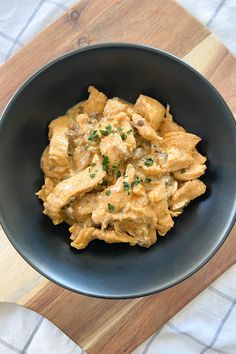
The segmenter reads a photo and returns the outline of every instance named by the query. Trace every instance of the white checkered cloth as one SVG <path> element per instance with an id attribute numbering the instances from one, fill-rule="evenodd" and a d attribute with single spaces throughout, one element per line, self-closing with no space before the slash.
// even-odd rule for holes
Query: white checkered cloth
<path id="1" fill-rule="evenodd" d="M 212 354 L 216 353 L 229 354 L 236 354 L 236 264 L 174 317 L 160 330 L 133 352 L 133 354 Z M 16 353 L 57 354 L 76 354 L 85 353 L 77 345 L 47 320 L 29 310 L 17 305 L 1 303 L 0 308 L 0 354 Z M 77 0 L 0 0 L 0 63 L 4 63 L 17 50 L 25 45 L 31 38 L 65 12 L 71 5 L 75 4 Z M 236 0 L 177 0 L 217 35 L 232 52 L 236 53 Z"/>

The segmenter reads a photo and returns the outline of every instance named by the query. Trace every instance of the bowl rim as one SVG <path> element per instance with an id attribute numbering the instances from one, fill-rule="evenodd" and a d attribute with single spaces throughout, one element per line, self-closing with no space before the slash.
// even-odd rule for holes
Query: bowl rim
<path id="1" fill-rule="evenodd" d="M 0 135 L 1 137 L 3 123 L 6 118 L 7 114 L 17 97 L 19 96 L 26 86 L 42 73 L 55 64 L 67 58 L 84 52 L 107 48 L 131 48 L 156 53 L 176 62 L 185 67 L 205 83 L 213 92 L 226 110 L 233 126 L 236 132 L 236 121 L 232 113 L 224 99 L 215 87 L 199 72 L 179 57 L 166 51 L 150 46 L 141 44 L 125 42 L 105 42 L 91 45 L 73 50 L 67 52 L 54 58 L 35 71 L 14 91 L 4 108 L 0 116 Z M 87 291 L 79 290 L 75 287 L 63 284 L 63 282 L 56 280 L 45 272 L 41 270 L 38 266 L 34 265 L 30 259 L 12 238 L 12 236 L 7 225 L 4 220 L 0 206 L 0 223 L 9 241 L 22 258 L 36 271 L 47 279 L 60 286 L 66 289 L 82 295 L 104 299 L 112 299 L 116 300 L 121 299 L 129 299 L 153 295 L 173 287 L 181 283 L 199 271 L 202 267 L 206 265 L 217 252 L 225 241 L 234 225 L 236 218 L 236 202 L 234 207 L 229 214 L 228 219 L 228 225 L 222 234 L 223 236 L 221 240 L 210 254 L 197 267 L 181 276 L 175 281 L 151 291 L 139 291 L 132 294 L 116 295 L 103 294 L 100 290 L 97 294 L 96 291 Z"/>

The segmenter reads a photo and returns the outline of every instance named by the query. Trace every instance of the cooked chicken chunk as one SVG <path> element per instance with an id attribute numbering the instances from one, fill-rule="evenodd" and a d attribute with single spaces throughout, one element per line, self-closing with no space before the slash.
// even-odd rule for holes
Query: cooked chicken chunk
<path id="1" fill-rule="evenodd" d="M 158 235 L 163 236 L 174 226 L 173 217 L 179 216 L 188 203 L 205 192 L 206 186 L 198 178 L 206 171 L 206 158 L 197 151 L 196 146 L 201 139 L 196 135 L 188 133 L 174 121 L 168 104 L 166 110 L 161 103 L 151 97 L 140 95 L 134 105 L 116 97 L 109 99 L 94 87 L 88 86 L 89 98 L 77 104 L 67 111 L 66 115 L 55 119 L 49 125 L 49 144 L 44 151 L 41 158 L 41 167 L 45 176 L 44 184 L 36 194 L 43 201 L 44 213 L 50 217 L 55 225 L 65 221 L 70 227 L 72 246 L 80 250 L 85 248 L 93 240 L 97 239 L 110 243 L 122 242 L 132 246 L 137 245 L 148 248 L 156 243 Z"/>
<path id="2" fill-rule="evenodd" d="M 141 136 L 145 139 L 154 143 L 158 144 L 160 143 L 162 139 L 160 138 L 156 132 L 151 126 L 143 117 L 136 113 L 135 112 L 132 116 L 133 125 Z"/>
<path id="3" fill-rule="evenodd" d="M 164 118 L 165 112 L 165 107 L 158 101 L 150 97 L 141 94 L 137 100 L 134 106 L 135 111 L 146 119 L 154 130 L 157 130 L 159 127 Z"/>
<path id="4" fill-rule="evenodd" d="M 44 203 L 44 213 L 52 218 L 55 225 L 63 221 L 60 213 L 62 208 L 68 204 L 71 200 L 71 199 L 79 196 L 82 197 L 85 193 L 90 191 L 94 188 L 100 183 L 106 174 L 106 173 L 102 168 L 102 166 L 98 156 L 96 155 L 93 160 L 94 166 L 92 167 L 88 167 L 69 178 L 64 180 L 56 185 L 56 186 L 46 199 Z"/>
<path id="5" fill-rule="evenodd" d="M 107 98 L 103 93 L 98 91 L 95 87 L 91 86 L 89 86 L 88 91 L 90 93 L 89 98 L 85 102 L 83 105 L 83 112 L 90 114 L 102 114 L 103 111 L 107 100 Z"/>
<path id="6" fill-rule="evenodd" d="M 78 234 L 74 234 L 75 230 L 75 226 L 74 225 L 69 229 L 73 234 L 74 241 L 71 244 L 71 246 L 80 250 L 85 248 L 91 241 L 97 239 L 105 241 L 107 243 L 128 243 L 132 246 L 133 246 L 138 242 L 132 237 L 125 233 L 114 231 L 106 231 L 98 229 L 94 227 L 82 229 Z"/>
<path id="7" fill-rule="evenodd" d="M 197 179 L 198 180 L 189 181 L 184 183 L 171 197 L 169 203 L 170 208 L 175 211 L 180 209 L 184 207 L 192 200 L 200 196 L 205 193 L 206 189 L 206 185 L 201 181 Z"/>

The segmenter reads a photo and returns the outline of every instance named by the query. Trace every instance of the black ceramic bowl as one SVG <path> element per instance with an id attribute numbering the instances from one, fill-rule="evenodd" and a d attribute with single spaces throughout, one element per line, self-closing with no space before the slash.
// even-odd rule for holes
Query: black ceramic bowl
<path id="1" fill-rule="evenodd" d="M 11 242 L 25 260 L 46 277 L 64 287 L 83 294 L 100 297 L 117 298 L 136 297 L 154 293 L 172 286 L 194 273 L 208 261 L 222 244 L 230 230 L 234 220 L 236 195 L 235 191 L 236 171 L 235 163 L 236 141 L 236 132 L 234 119 L 226 104 L 211 84 L 194 70 L 177 58 L 156 49 L 130 44 L 103 44 L 89 47 L 67 54 L 51 62 L 31 77 L 20 89 L 11 100 L 3 114 L 0 131 L 0 199 L 1 223 Z M 51 220 L 42 214 L 42 205 L 34 195 L 44 180 L 39 165 L 40 157 L 47 142 L 47 126 L 51 119 L 60 115 L 77 102 L 87 97 L 86 89 L 91 83 L 111 97 L 117 96 L 133 102 L 141 92 L 158 99 L 164 104 L 169 103 L 176 121 L 189 131 L 202 137 L 199 149 L 208 159 L 206 175 L 202 178 L 207 186 L 207 193 L 190 204 L 180 217 L 176 219 L 174 228 L 149 249 L 118 244 L 109 245 L 100 241 L 94 241 L 83 251 L 77 251 L 69 246 L 69 233 L 66 225 L 53 226 Z"/>

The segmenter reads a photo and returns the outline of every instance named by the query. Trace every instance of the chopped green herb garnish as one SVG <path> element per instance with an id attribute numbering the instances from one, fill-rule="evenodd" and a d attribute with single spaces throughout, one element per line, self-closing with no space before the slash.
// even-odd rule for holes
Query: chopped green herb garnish
<path id="1" fill-rule="evenodd" d="M 102 130 L 100 130 L 100 133 L 105 137 L 109 135 L 108 131 Z"/>
<path id="2" fill-rule="evenodd" d="M 146 179 L 145 177 L 145 182 L 148 183 L 149 183 L 153 180 L 152 179 L 147 177 Z"/>
<path id="3" fill-rule="evenodd" d="M 89 177 L 93 178 L 97 175 L 94 173 L 93 173 L 89 175 L 91 176 Z"/>
<path id="4" fill-rule="evenodd" d="M 112 128 L 111 124 L 108 125 L 104 128 L 109 132 L 114 132 L 113 128 Z"/>
<path id="5" fill-rule="evenodd" d="M 98 130 L 94 130 L 92 134 L 88 137 L 88 140 L 91 141 L 95 140 L 99 138 L 97 131 Z"/>
<path id="6" fill-rule="evenodd" d="M 140 181 L 139 177 L 135 177 L 133 183 L 132 181 L 132 186 L 135 186 L 139 184 L 140 182 Z"/>
<path id="7" fill-rule="evenodd" d="M 116 178 L 122 177 L 121 176 L 121 172 L 118 170 L 116 173 Z"/>
<path id="8" fill-rule="evenodd" d="M 107 186 L 108 184 L 108 180 L 107 179 L 103 179 L 102 184 L 101 182 L 101 186 Z"/>
<path id="9" fill-rule="evenodd" d="M 96 166 L 96 163 L 91 163 L 92 168 L 93 167 Z"/>
<path id="10" fill-rule="evenodd" d="M 115 206 L 109 203 L 108 204 L 108 210 L 110 211 L 114 211 L 115 210 Z"/>
<path id="11" fill-rule="evenodd" d="M 133 133 L 133 130 L 131 129 L 127 131 L 127 134 L 129 134 Z"/>
<path id="12" fill-rule="evenodd" d="M 123 183 L 123 187 L 124 191 L 126 191 L 130 190 L 130 184 L 129 183 L 124 181 Z"/>
<path id="13" fill-rule="evenodd" d="M 117 127 L 117 131 L 122 131 L 124 129 L 121 127 Z"/>
<path id="14" fill-rule="evenodd" d="M 109 190 L 104 193 L 108 196 L 110 196 L 111 192 L 111 190 Z"/>
<path id="15" fill-rule="evenodd" d="M 122 135 L 121 133 L 121 137 L 123 141 L 126 140 L 127 136 L 127 135 L 123 133 Z"/>
<path id="16" fill-rule="evenodd" d="M 103 156 L 102 166 L 104 171 L 108 171 L 109 167 L 109 160 L 108 156 L 104 155 L 106 156 Z"/>
<path id="17" fill-rule="evenodd" d="M 144 163 L 146 166 L 152 166 L 154 162 L 152 158 L 147 158 Z"/>

